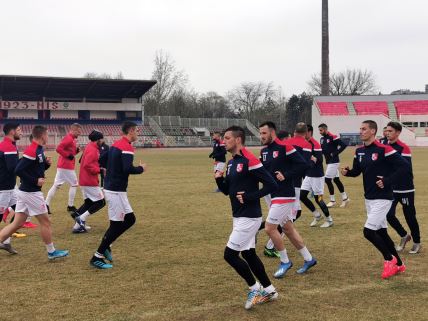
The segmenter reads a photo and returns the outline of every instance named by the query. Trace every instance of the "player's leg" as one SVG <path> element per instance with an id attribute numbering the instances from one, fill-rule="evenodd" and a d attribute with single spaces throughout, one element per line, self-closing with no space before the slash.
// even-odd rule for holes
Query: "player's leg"
<path id="1" fill-rule="evenodd" d="M 274 258 L 275 257 L 279 258 L 281 256 L 280 255 L 273 242 L 270 238 L 266 244 L 264 250 L 264 255 L 268 257 Z M 271 204 L 271 196 L 267 194 L 264 198 L 268 208 L 270 208 Z M 260 226 L 259 230 L 264 229 L 265 229 L 265 221 L 263 221 Z M 283 235 L 282 229 L 280 225 L 278 225 L 278 230 L 282 237 Z"/>
<path id="2" fill-rule="evenodd" d="M 295 199 L 294 206 L 293 210 L 295 214 L 294 220 L 297 220 L 301 215 L 302 210 L 301 206 L 300 199 L 301 188 L 299 187 L 295 187 Z"/>
<path id="3" fill-rule="evenodd" d="M 312 256 L 310 252 L 307 248 L 305 244 L 303 239 L 295 227 L 295 226 L 291 220 L 289 220 L 284 224 L 283 229 L 285 234 L 290 241 L 302 256 L 304 260 L 303 266 L 296 271 L 298 274 L 302 274 L 308 271 L 312 267 L 316 265 L 317 263 L 316 259 Z"/>
<path id="4" fill-rule="evenodd" d="M 17 253 L 11 246 L 10 242 L 10 238 L 12 235 L 14 233 L 24 224 L 27 218 L 27 214 L 26 213 L 22 213 L 16 212 L 14 216 L 14 220 L 0 231 L 0 249 L 4 250 L 12 254 L 16 254 Z"/>
<path id="5" fill-rule="evenodd" d="M 350 200 L 346 192 L 343 184 L 340 179 L 340 175 L 339 171 L 340 165 L 338 162 L 337 164 L 334 164 L 337 166 L 336 171 L 336 177 L 333 178 L 333 180 L 338 189 L 341 194 L 342 202 L 340 206 L 342 208 L 344 208 L 349 204 Z"/>
<path id="6" fill-rule="evenodd" d="M 396 208 L 399 202 L 402 203 L 402 194 L 398 193 L 394 193 L 394 199 L 391 207 L 387 215 L 387 221 L 392 228 L 399 234 L 401 239 L 399 244 L 396 247 L 397 251 L 402 251 L 407 243 L 411 240 L 411 236 L 409 235 L 396 216 Z"/>
<path id="7" fill-rule="evenodd" d="M 420 242 L 420 230 L 418 222 L 416 216 L 416 210 L 414 202 L 414 192 L 406 193 L 406 203 L 402 202 L 403 210 L 406 221 L 410 229 L 414 244 L 409 252 L 411 254 L 415 254 L 419 252 L 421 247 Z"/>
<path id="8" fill-rule="evenodd" d="M 86 222 L 87 218 L 91 215 L 94 214 L 103 208 L 106 204 L 104 198 L 96 201 L 91 201 L 91 203 L 88 209 L 83 213 L 75 218 L 76 222 L 74 227 L 73 230 L 79 227 L 84 230 L 86 231 L 87 227 Z"/>
<path id="9" fill-rule="evenodd" d="M 68 202 L 67 211 L 71 214 L 75 214 L 73 213 L 77 210 L 75 206 L 74 207 L 74 202 L 77 190 L 78 185 L 78 181 L 76 173 L 74 170 L 64 170 L 64 178 L 66 182 L 70 185 L 68 196 Z"/>
<path id="10" fill-rule="evenodd" d="M 48 212 L 50 215 L 50 207 L 53 199 L 56 193 L 61 187 L 65 182 L 65 177 L 64 173 L 62 169 L 57 169 L 57 171 L 55 177 L 54 182 L 52 186 L 49 190 L 46 199 L 46 204 L 48 208 Z"/>
<path id="11" fill-rule="evenodd" d="M 318 205 L 323 213 L 325 217 L 325 222 L 319 227 L 325 228 L 333 226 L 333 219 L 330 213 L 328 208 L 323 199 L 323 195 L 315 194 L 315 200 Z"/>
<path id="12" fill-rule="evenodd" d="M 336 204 L 334 187 L 333 183 L 333 179 L 336 177 L 337 173 L 337 169 L 335 165 L 336 164 L 327 164 L 326 170 L 325 173 L 325 183 L 327 186 L 330 196 L 330 202 L 326 205 L 329 207 L 334 207 Z"/>

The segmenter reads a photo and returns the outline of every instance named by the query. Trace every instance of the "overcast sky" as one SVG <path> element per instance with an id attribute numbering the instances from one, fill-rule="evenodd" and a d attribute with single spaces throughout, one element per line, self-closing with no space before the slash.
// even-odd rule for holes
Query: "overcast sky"
<path id="1" fill-rule="evenodd" d="M 81 77 L 86 71 L 115 73 L 121 70 L 126 78 L 149 79 L 153 68 L 153 59 L 156 51 L 162 49 L 170 54 L 179 68 L 188 74 L 191 87 L 200 92 L 216 91 L 221 94 L 244 81 L 270 81 L 283 88 L 286 96 L 306 90 L 310 75 L 321 70 L 321 0 L 95 0 L 75 0 L 71 1 L 49 0 L 21 0 L 17 1 L 0 1 L 0 27 L 1 33 L 0 74 L 8 74 Z M 381 91 L 387 93 L 400 88 L 423 90 L 428 81 L 428 0 L 330 0 L 330 71 L 339 71 L 348 67 L 373 70 Z"/>

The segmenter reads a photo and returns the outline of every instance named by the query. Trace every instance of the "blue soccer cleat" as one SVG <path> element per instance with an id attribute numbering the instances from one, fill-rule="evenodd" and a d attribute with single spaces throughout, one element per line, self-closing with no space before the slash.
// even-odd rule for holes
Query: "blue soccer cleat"
<path id="1" fill-rule="evenodd" d="M 247 295 L 247 299 L 245 303 L 245 309 L 248 310 L 250 309 L 258 303 L 260 296 L 260 291 L 258 290 L 250 290 Z"/>
<path id="2" fill-rule="evenodd" d="M 107 261 L 108 260 L 109 262 L 113 262 L 113 259 L 111 249 L 106 249 L 104 253 L 104 255 Z"/>
<path id="3" fill-rule="evenodd" d="M 277 270 L 274 274 L 273 276 L 278 279 L 283 278 L 287 272 L 293 265 L 294 264 L 290 261 L 287 263 L 285 263 L 281 262 Z"/>
<path id="4" fill-rule="evenodd" d="M 111 264 L 106 263 L 103 259 L 94 257 L 90 261 L 90 265 L 98 269 L 109 269 L 113 267 L 113 265 Z"/>
<path id="5" fill-rule="evenodd" d="M 48 254 L 49 261 L 50 260 L 51 260 L 68 256 L 69 255 L 69 251 L 67 250 L 56 250 Z"/>
<path id="6" fill-rule="evenodd" d="M 317 264 L 317 260 L 315 258 L 311 258 L 313 259 L 309 261 L 304 261 L 304 262 L 303 266 L 296 271 L 296 273 L 301 274 L 305 273 L 311 268 Z"/>

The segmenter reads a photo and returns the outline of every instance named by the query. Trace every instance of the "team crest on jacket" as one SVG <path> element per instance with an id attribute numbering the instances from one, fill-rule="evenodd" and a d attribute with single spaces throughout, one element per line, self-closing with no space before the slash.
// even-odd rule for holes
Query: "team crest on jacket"
<path id="1" fill-rule="evenodd" d="M 372 160 L 375 161 L 378 159 L 378 153 L 373 153 L 372 156 Z"/>
<path id="2" fill-rule="evenodd" d="M 273 151 L 273 158 L 277 158 L 278 157 L 279 153 L 278 151 Z"/>
<path id="3" fill-rule="evenodd" d="M 243 168 L 243 164 L 241 163 L 242 164 L 237 164 L 236 171 L 238 172 L 242 172 Z"/>

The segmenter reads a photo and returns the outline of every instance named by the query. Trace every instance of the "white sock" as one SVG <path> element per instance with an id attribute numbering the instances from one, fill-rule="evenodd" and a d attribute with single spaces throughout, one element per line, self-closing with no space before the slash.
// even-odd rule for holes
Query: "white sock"
<path id="1" fill-rule="evenodd" d="M 267 292 L 270 293 L 277 291 L 276 290 L 273 285 L 271 285 L 263 289 Z"/>
<path id="2" fill-rule="evenodd" d="M 26 223 L 31 222 L 31 216 L 28 216 L 26 220 Z"/>
<path id="3" fill-rule="evenodd" d="M 310 252 L 309 251 L 306 246 L 304 247 L 303 248 L 299 250 L 300 255 L 301 254 L 305 261 L 310 261 L 312 260 L 312 256 Z"/>
<path id="4" fill-rule="evenodd" d="M 342 200 L 346 200 L 348 197 L 346 193 L 347 192 L 343 192 L 342 194 L 341 192 Z"/>
<path id="5" fill-rule="evenodd" d="M 272 250 L 274 248 L 274 244 L 272 240 L 270 239 L 269 239 L 266 245 L 266 247 L 267 249 Z"/>
<path id="6" fill-rule="evenodd" d="M 49 243 L 51 244 L 46 244 L 46 248 L 48 253 L 51 253 L 55 251 L 55 248 L 53 243 Z"/>
<path id="7" fill-rule="evenodd" d="M 70 206 L 70 207 L 74 205 L 74 200 L 76 195 L 77 189 L 77 187 L 75 186 L 71 186 L 69 190 L 69 193 L 68 206 Z"/>
<path id="8" fill-rule="evenodd" d="M 78 217 L 83 221 L 86 221 L 87 217 L 91 214 L 87 211 L 85 212 Z"/>
<path id="9" fill-rule="evenodd" d="M 331 202 L 335 202 L 335 195 L 330 195 L 330 200 Z"/>
<path id="10" fill-rule="evenodd" d="M 318 219 L 319 217 L 320 219 L 321 215 L 316 209 L 313 213 L 314 217 Z"/>
<path id="11" fill-rule="evenodd" d="M 260 283 L 256 281 L 256 283 L 248 288 L 252 291 L 259 290 L 260 288 Z"/>
<path id="12" fill-rule="evenodd" d="M 279 251 L 280 257 L 280 261 L 283 263 L 289 263 L 289 260 L 286 249 L 285 249 L 281 251 Z"/>
<path id="13" fill-rule="evenodd" d="M 1 243 L 6 244 L 10 244 L 11 242 L 11 237 L 8 238 L 4 241 Z"/>
<path id="14" fill-rule="evenodd" d="M 50 206 L 51 201 L 53 198 L 57 190 L 58 188 L 59 190 L 59 186 L 57 186 L 54 184 L 50 189 L 48 192 L 46 199 L 46 201 L 45 201 L 48 206 Z"/>
<path id="15" fill-rule="evenodd" d="M 98 252 L 96 252 L 95 251 L 94 256 L 98 258 L 103 259 L 106 257 Z"/>
<path id="16" fill-rule="evenodd" d="M 331 213 L 329 217 L 326 217 L 326 221 L 330 222 L 334 222 L 333 221 Z"/>

